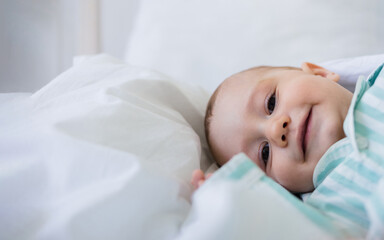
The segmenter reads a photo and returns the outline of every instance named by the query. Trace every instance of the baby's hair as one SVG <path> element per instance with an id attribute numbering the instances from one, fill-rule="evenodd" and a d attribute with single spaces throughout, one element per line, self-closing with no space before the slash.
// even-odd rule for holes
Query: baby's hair
<path id="1" fill-rule="evenodd" d="M 208 102 L 205 115 L 204 124 L 205 131 L 205 135 L 209 149 L 210 149 L 213 156 L 218 167 L 221 167 L 222 164 L 218 162 L 214 152 L 212 151 L 212 147 L 210 139 L 210 126 L 212 119 L 213 115 L 213 111 L 217 97 L 221 89 L 223 84 L 225 81 L 218 86 L 211 96 Z M 267 71 L 278 70 L 301 70 L 300 68 L 287 66 L 281 67 L 264 66 L 260 66 L 256 67 L 250 68 L 235 74 L 227 79 L 235 77 L 239 74 L 249 71 L 259 71 L 261 76 Z"/>
<path id="2" fill-rule="evenodd" d="M 217 96 L 221 88 L 222 84 L 222 82 L 216 89 L 211 96 L 208 102 L 206 110 L 205 115 L 204 123 L 205 135 L 207 142 L 208 146 L 212 153 L 212 148 L 209 138 L 210 140 L 210 124 L 212 119 L 213 113 L 213 108 L 215 104 Z M 216 163 L 220 166 L 218 162 L 217 161 L 215 156 L 213 156 L 215 159 Z"/>

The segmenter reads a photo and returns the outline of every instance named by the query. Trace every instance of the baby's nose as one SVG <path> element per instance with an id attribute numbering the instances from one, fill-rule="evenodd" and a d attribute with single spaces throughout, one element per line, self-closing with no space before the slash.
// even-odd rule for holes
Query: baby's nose
<path id="1" fill-rule="evenodd" d="M 273 123 L 271 127 L 271 135 L 272 141 L 274 141 L 278 146 L 283 147 L 287 146 L 288 142 L 288 130 L 290 122 L 290 118 L 287 116 L 282 116 L 274 120 Z"/>

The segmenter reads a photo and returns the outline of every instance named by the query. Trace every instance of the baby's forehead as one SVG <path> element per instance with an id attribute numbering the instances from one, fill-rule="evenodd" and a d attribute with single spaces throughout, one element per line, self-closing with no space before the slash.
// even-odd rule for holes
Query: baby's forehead
<path id="1" fill-rule="evenodd" d="M 282 71 L 287 70 L 288 69 L 277 67 L 262 66 L 258 67 L 253 67 L 235 74 L 225 80 L 229 82 L 244 81 L 244 80 L 261 81 L 270 79 L 274 76 Z"/>
<path id="2" fill-rule="evenodd" d="M 224 81 L 222 85 L 223 87 L 230 88 L 235 85 L 242 81 L 246 83 L 243 84 L 254 85 L 255 83 L 272 81 L 277 79 L 284 78 L 285 73 L 295 71 L 303 71 L 299 68 L 293 67 L 281 67 L 261 66 L 253 67 L 235 74 L 231 76 Z"/>
<path id="3" fill-rule="evenodd" d="M 248 69 L 250 70 L 243 71 L 235 74 L 226 79 L 221 85 L 220 88 L 221 88 L 218 95 L 222 95 L 221 94 L 225 95 L 232 92 L 236 89 L 242 88 L 244 89 L 256 87 L 260 84 L 259 83 L 271 80 L 270 74 L 266 71 L 258 69 Z"/>

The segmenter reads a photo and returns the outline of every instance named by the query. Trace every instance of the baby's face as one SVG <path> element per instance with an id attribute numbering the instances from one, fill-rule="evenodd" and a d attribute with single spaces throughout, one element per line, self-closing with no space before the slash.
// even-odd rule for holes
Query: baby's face
<path id="1" fill-rule="evenodd" d="M 295 192 L 306 192 L 314 190 L 312 178 L 315 166 L 322 156 L 331 145 L 345 136 L 342 127 L 353 95 L 336 82 L 339 76 L 315 65 L 304 63 L 303 71 L 282 69 L 266 71 L 260 79 L 260 71 L 252 70 L 237 74 L 224 82 L 218 94 L 213 110 L 213 114 L 210 127 L 210 139 L 213 152 L 219 162 L 224 163 L 237 153 L 244 152 L 269 176 L 288 190 Z"/>

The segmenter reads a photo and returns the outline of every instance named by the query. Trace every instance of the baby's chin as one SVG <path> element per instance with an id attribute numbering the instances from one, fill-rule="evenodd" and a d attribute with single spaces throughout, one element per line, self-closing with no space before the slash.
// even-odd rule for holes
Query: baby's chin
<path id="1" fill-rule="evenodd" d="M 272 179 L 275 181 L 287 190 L 293 193 L 304 193 L 311 192 L 314 190 L 313 179 L 313 171 L 310 166 L 301 166 L 308 169 L 302 169 L 305 170 L 301 176 L 300 176 L 298 172 L 295 177 L 295 179 L 288 179 L 288 181 L 284 181 L 284 179 Z"/>

